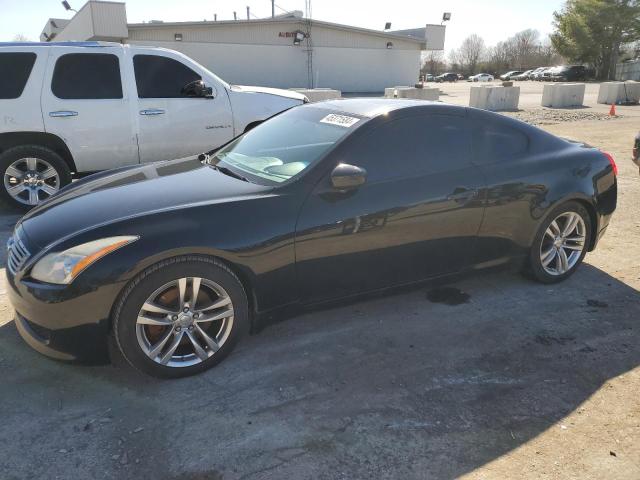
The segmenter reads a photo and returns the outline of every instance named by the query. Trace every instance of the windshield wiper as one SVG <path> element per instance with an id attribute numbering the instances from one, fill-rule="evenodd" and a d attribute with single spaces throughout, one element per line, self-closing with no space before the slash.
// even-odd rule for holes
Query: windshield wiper
<path id="1" fill-rule="evenodd" d="M 246 182 L 250 182 L 247 178 L 243 176 L 238 174 L 230 169 L 226 167 L 222 167 L 217 165 L 211 165 L 211 167 L 220 172 L 224 174 L 238 179 Z"/>

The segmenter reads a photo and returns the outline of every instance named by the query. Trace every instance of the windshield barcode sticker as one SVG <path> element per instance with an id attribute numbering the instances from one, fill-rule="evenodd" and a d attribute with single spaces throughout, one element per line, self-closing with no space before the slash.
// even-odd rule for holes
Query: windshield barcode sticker
<path id="1" fill-rule="evenodd" d="M 343 127 L 348 128 L 352 126 L 360 120 L 359 118 L 336 114 L 329 114 L 320 121 L 321 123 L 325 123 L 339 126 Z"/>

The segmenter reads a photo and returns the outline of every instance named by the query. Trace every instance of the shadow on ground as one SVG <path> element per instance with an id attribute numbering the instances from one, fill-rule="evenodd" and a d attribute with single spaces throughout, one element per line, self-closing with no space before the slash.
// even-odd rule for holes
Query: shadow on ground
<path id="1" fill-rule="evenodd" d="M 299 316 L 271 326 L 246 340 L 222 365 L 202 375 L 178 381 L 155 381 L 123 368 L 74 366 L 53 362 L 27 349 L 10 323 L 0 329 L 0 374 L 2 381 L 3 427 L 0 432 L 2 478 L 148 478 L 173 479 L 294 478 L 298 479 L 369 478 L 454 478 L 490 462 L 540 434 L 573 411 L 607 381 L 640 365 L 640 293 L 595 268 L 585 264 L 571 280 L 554 287 L 538 285 L 511 274 L 487 274 L 454 285 L 467 295 L 462 302 L 432 303 L 423 289 Z"/>

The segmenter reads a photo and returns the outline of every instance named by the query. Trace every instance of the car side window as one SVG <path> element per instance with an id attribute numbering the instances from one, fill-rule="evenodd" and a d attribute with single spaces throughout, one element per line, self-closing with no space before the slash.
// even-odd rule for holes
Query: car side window
<path id="1" fill-rule="evenodd" d="M 473 133 L 473 140 L 474 162 L 480 164 L 488 164 L 504 162 L 512 160 L 522 156 L 527 152 L 529 145 L 529 138 L 525 133 L 505 123 L 488 120 L 489 121 L 474 122 L 475 126 Z"/>
<path id="2" fill-rule="evenodd" d="M 28 80 L 36 59 L 36 54 L 31 52 L 8 52 L 4 53 L 0 53 L 0 88 L 0 99 L 16 99 L 21 96 Z"/>
<path id="3" fill-rule="evenodd" d="M 470 136 L 464 117 L 439 114 L 422 114 L 403 118 L 381 125 L 360 139 L 354 151 L 354 159 L 350 162 L 366 169 L 368 183 L 461 169 L 471 165 L 470 156 Z"/>
<path id="4" fill-rule="evenodd" d="M 133 61 L 138 94 L 138 98 L 187 98 L 188 96 L 182 93 L 183 87 L 192 81 L 202 80 L 201 76 L 179 61 L 166 57 L 154 55 L 144 55 L 135 55 Z"/>
<path id="5" fill-rule="evenodd" d="M 119 60 L 117 56 L 112 54 L 88 53 L 63 54 L 56 62 L 53 73 L 51 87 L 53 94 L 60 99 L 123 99 L 123 93 L 120 72 Z"/>

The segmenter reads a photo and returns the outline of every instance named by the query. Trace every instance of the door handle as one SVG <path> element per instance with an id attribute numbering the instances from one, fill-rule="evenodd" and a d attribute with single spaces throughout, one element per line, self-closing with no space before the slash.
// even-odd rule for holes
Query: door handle
<path id="1" fill-rule="evenodd" d="M 459 203 L 463 203 L 468 201 L 476 197 L 478 193 L 478 190 L 472 189 L 456 188 L 453 193 L 448 196 L 446 200 L 455 201 Z"/>
<path id="2" fill-rule="evenodd" d="M 74 111 L 52 111 L 54 112 L 49 112 L 49 116 L 52 117 L 56 118 L 63 117 L 67 117 L 78 116 L 78 112 Z"/>
<path id="3" fill-rule="evenodd" d="M 165 110 L 161 109 L 146 109 L 139 111 L 140 115 L 148 116 L 161 115 L 165 113 Z"/>

